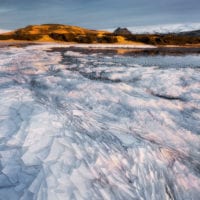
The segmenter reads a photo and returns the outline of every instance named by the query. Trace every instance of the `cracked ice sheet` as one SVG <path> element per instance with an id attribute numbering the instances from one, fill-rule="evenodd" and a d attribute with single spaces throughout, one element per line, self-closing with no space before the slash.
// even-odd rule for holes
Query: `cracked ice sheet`
<path id="1" fill-rule="evenodd" d="M 0 200 L 27 200 L 36 199 L 40 200 L 93 199 L 157 199 L 187 199 L 199 200 L 200 184 L 200 140 L 199 136 L 200 130 L 199 122 L 200 118 L 200 81 L 198 61 L 200 60 L 198 56 L 178 57 L 168 57 L 170 66 L 166 66 L 166 57 L 145 57 L 137 58 L 118 56 L 108 56 L 101 54 L 95 54 L 87 55 L 66 50 L 64 60 L 59 52 L 47 52 L 48 46 L 31 46 L 24 48 L 8 48 L 0 49 L 0 190 Z"/>

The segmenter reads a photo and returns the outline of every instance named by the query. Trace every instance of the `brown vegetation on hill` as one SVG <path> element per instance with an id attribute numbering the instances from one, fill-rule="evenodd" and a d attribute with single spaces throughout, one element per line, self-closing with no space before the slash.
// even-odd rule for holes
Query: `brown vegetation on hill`
<path id="1" fill-rule="evenodd" d="M 200 44 L 200 35 L 196 33 L 191 35 L 189 31 L 184 34 L 133 34 L 127 29 L 125 28 L 118 28 L 112 33 L 105 31 L 101 31 L 91 30 L 75 26 L 71 26 L 59 24 L 44 24 L 42 25 L 33 25 L 22 28 L 12 32 L 6 33 L 0 35 L 0 40 L 9 40 L 32 41 L 41 41 L 46 42 L 59 41 L 63 42 L 86 43 L 121 43 L 126 44 L 138 42 L 136 43 L 142 43 L 154 45 L 183 45 Z"/>
<path id="2" fill-rule="evenodd" d="M 87 43 L 113 43 L 118 42 L 117 37 L 114 36 L 110 33 L 105 31 L 101 31 L 91 30 L 75 26 L 62 25 L 58 24 L 45 24 L 41 25 L 38 25 L 28 26 L 24 28 L 16 30 L 16 31 L 0 35 L 0 40 L 7 40 L 11 39 L 16 40 L 39 41 L 60 41 L 66 42 Z"/>
<path id="3" fill-rule="evenodd" d="M 136 35 L 130 34 L 132 35 L 127 35 L 126 38 L 127 40 L 134 41 L 142 42 L 147 44 L 156 45 L 187 45 L 196 44 L 200 44 L 200 36 L 178 35 L 180 34 L 134 34 Z"/>

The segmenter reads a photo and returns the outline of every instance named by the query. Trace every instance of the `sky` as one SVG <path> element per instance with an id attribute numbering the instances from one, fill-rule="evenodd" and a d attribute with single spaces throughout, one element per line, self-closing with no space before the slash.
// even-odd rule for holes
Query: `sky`
<path id="1" fill-rule="evenodd" d="M 62 24 L 76 25 L 92 29 L 112 29 L 118 27 L 124 27 L 151 26 L 171 24 L 181 24 L 200 23 L 200 0 L 123 0 L 0 0 L 0 29 L 12 30 L 18 28 L 31 24 L 57 23 Z"/>

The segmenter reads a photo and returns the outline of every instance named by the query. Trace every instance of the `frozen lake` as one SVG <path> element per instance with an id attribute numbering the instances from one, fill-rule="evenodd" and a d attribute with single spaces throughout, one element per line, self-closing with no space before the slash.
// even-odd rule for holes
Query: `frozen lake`
<path id="1" fill-rule="evenodd" d="M 86 53 L 63 48 L 62 51 L 50 51 L 50 45 L 18 48 L 12 47 L 0 48 L 0 200 L 115 200 L 200 200 L 200 59 L 200 55 L 169 56 L 130 56 L 101 53 Z"/>

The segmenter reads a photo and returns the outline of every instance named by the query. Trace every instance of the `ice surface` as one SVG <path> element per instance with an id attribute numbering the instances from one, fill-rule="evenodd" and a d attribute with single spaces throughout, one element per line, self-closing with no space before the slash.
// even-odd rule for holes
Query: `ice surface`
<path id="1" fill-rule="evenodd" d="M 35 199 L 40 200 L 107 199 L 126 200 L 130 199 L 159 200 L 164 199 L 199 200 L 200 188 L 200 88 L 200 59 L 198 55 L 182 57 L 167 56 L 143 57 L 129 57 L 116 55 L 92 54 L 87 54 L 65 50 L 63 59 L 60 52 L 45 51 L 56 45 L 32 46 L 24 48 L 0 48 L 0 200 L 28 200 Z"/>

